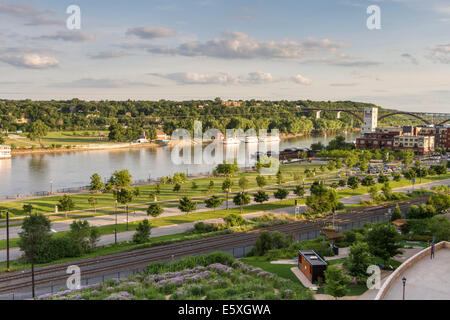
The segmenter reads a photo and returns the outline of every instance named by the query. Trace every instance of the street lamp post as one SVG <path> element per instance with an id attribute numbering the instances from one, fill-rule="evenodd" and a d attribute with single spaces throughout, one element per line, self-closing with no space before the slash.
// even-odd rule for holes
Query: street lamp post
<path id="1" fill-rule="evenodd" d="M 402 278 L 403 286 L 403 300 L 405 300 L 405 288 L 406 282 L 407 280 L 405 276 Z"/>
<path id="2" fill-rule="evenodd" d="M 115 239 L 115 244 L 117 244 L 117 199 L 115 202 L 115 227 L 114 231 Z"/>
<path id="3" fill-rule="evenodd" d="M 31 247 L 31 264 L 32 282 L 32 298 L 35 298 L 35 280 L 34 263 L 34 237 L 32 236 L 30 237 Z"/>
<path id="4" fill-rule="evenodd" d="M 7 242 L 7 271 L 9 271 L 10 263 L 10 256 L 9 251 L 10 247 L 9 238 L 9 211 L 6 211 L 6 228 L 7 234 L 6 232 Z"/>
<path id="5" fill-rule="evenodd" d="M 50 180 L 50 194 L 54 193 L 53 192 L 53 180 Z"/>
<path id="6" fill-rule="evenodd" d="M 126 206 L 126 229 L 128 232 L 128 203 Z"/>

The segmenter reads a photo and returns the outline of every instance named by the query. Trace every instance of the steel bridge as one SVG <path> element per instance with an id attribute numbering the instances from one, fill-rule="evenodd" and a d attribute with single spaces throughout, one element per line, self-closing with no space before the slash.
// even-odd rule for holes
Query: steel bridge
<path id="1" fill-rule="evenodd" d="M 435 113 L 417 112 L 395 111 L 391 112 L 387 111 L 379 115 L 378 120 L 379 121 L 391 116 L 396 115 L 408 115 L 421 120 L 424 124 L 429 125 L 442 125 L 450 121 L 450 113 Z M 337 112 L 337 118 L 339 119 L 342 112 L 350 114 L 362 122 L 364 122 L 363 115 L 364 110 L 341 109 L 313 108 L 301 107 L 301 110 L 307 112 L 316 112 L 316 119 L 320 118 L 321 111 L 328 112 Z"/>

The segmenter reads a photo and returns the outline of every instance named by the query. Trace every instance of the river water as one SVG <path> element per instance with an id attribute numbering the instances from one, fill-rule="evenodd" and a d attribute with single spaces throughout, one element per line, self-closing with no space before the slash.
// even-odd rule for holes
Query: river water
<path id="1" fill-rule="evenodd" d="M 104 178 L 108 177 L 116 170 L 129 169 L 134 180 L 152 179 L 170 175 L 176 172 L 182 172 L 193 174 L 210 172 L 215 166 L 214 164 L 175 164 L 172 160 L 172 148 L 166 146 L 157 148 L 147 148 L 116 150 L 106 150 L 60 153 L 14 155 L 11 159 L 0 159 L 0 198 L 18 195 L 26 195 L 38 192 L 85 186 L 89 184 L 89 178 L 94 173 L 98 173 Z M 284 139 L 279 144 L 279 151 L 291 147 L 309 147 L 312 143 L 321 142 L 326 145 L 335 135 L 324 135 L 322 136 L 309 136 Z M 253 144 L 242 143 L 238 145 L 223 146 L 224 155 L 231 159 L 233 154 L 241 152 Z M 360 133 L 349 133 L 345 135 L 347 141 L 354 141 Z M 259 144 L 254 144 L 252 153 L 256 152 Z M 247 164 L 241 163 L 241 167 L 249 166 L 248 160 Z"/>

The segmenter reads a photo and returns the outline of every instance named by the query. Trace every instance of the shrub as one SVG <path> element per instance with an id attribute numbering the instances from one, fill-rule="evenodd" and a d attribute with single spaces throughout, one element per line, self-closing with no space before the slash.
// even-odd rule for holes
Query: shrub
<path id="1" fill-rule="evenodd" d="M 136 231 L 132 238 L 132 242 L 139 244 L 141 244 L 149 241 L 149 239 L 151 232 L 151 227 L 149 221 L 146 219 L 139 223 L 136 229 Z"/>
<path id="2" fill-rule="evenodd" d="M 227 226 L 239 226 L 247 224 L 247 222 L 241 215 L 235 214 L 230 214 L 224 218 L 225 223 L 226 221 Z"/>
<path id="3" fill-rule="evenodd" d="M 223 252 L 218 251 L 207 254 L 195 256 L 190 256 L 171 262 L 167 263 L 163 262 L 152 263 L 147 266 L 146 271 L 149 274 L 159 274 L 167 272 L 171 272 L 183 270 L 189 268 L 193 268 L 197 266 L 207 266 L 211 264 L 218 263 L 229 266 L 231 266 L 235 260 L 232 256 L 228 254 Z"/>

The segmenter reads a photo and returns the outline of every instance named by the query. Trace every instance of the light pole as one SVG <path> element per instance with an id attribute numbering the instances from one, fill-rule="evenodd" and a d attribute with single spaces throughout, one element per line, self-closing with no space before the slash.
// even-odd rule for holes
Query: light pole
<path id="1" fill-rule="evenodd" d="M 115 244 L 117 244 L 117 200 L 115 200 L 115 227 L 114 231 L 115 239 Z"/>
<path id="2" fill-rule="evenodd" d="M 35 282 L 34 265 L 34 238 L 32 234 L 30 238 L 31 246 L 31 264 L 32 282 L 32 297 L 34 300 L 35 296 Z"/>
<path id="3" fill-rule="evenodd" d="M 126 229 L 128 232 L 128 204 L 126 204 Z"/>
<path id="4" fill-rule="evenodd" d="M 7 235 L 6 233 L 7 239 L 7 271 L 9 271 L 10 263 L 9 246 L 10 248 L 9 237 L 9 211 L 6 211 L 6 227 Z"/>
<path id="5" fill-rule="evenodd" d="M 53 192 L 52 188 L 53 189 L 52 187 L 53 185 L 53 180 L 50 180 L 50 194 L 54 193 Z"/>
<path id="6" fill-rule="evenodd" d="M 403 286 L 403 300 L 405 300 L 405 288 L 406 282 L 407 280 L 405 276 L 402 278 Z"/>

